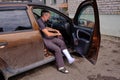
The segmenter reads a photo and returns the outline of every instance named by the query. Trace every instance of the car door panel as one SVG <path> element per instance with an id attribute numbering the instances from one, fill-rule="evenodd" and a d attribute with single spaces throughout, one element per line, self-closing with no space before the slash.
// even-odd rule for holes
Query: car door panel
<path id="1" fill-rule="evenodd" d="M 80 28 L 77 26 L 75 26 L 73 35 L 75 35 L 74 38 L 76 38 L 78 42 L 77 41 L 77 45 L 75 45 L 75 48 L 77 52 L 78 52 L 83 56 L 86 54 L 89 48 L 90 43 L 91 35 L 93 31 L 93 30 L 89 28 L 81 27 Z"/>
<path id="2" fill-rule="evenodd" d="M 73 29 L 74 29 L 72 33 L 74 35 L 73 37 L 77 39 L 77 45 L 75 45 L 75 50 L 81 55 L 87 59 L 92 63 L 95 64 L 97 60 L 99 48 L 100 46 L 100 32 L 99 21 L 99 17 L 97 5 L 96 0 L 86 0 L 82 2 L 78 8 L 78 9 L 73 20 L 73 21 L 75 25 Z"/>
<path id="3" fill-rule="evenodd" d="M 44 59 L 44 44 L 42 40 L 42 36 L 41 38 L 39 31 L 27 31 L 25 32 L 21 32 L 8 34 L 4 34 L 0 35 L 0 43 L 3 45 L 0 45 L 5 47 L 1 47 L 0 50 L 0 58 L 6 62 L 7 66 L 13 69 L 21 68 L 31 64 L 39 61 Z M 6 43 L 1 43 L 4 42 Z M 7 46 L 6 44 L 7 41 Z"/>

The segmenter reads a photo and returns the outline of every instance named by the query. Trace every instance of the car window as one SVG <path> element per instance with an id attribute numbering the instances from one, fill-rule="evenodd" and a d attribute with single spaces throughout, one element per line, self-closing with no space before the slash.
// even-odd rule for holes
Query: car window
<path id="1" fill-rule="evenodd" d="M 0 33 L 5 32 L 12 32 L 16 31 L 25 30 L 32 29 L 32 27 L 27 14 L 26 10 L 5 10 L 7 11 L 3 10 L 1 11 L 0 12 L 0 16 L 1 14 L 0 19 Z"/>
<path id="2" fill-rule="evenodd" d="M 33 14 L 34 12 L 35 16 L 39 16 L 40 18 L 42 9 L 36 8 L 37 9 L 33 9 Z"/>
<path id="3" fill-rule="evenodd" d="M 48 26 L 49 24 L 50 26 L 56 28 L 54 27 L 62 26 L 60 27 L 64 26 L 64 25 L 67 21 L 64 17 L 57 13 L 53 11 L 49 10 L 51 14 L 51 17 L 48 22 Z M 37 20 L 38 19 L 39 19 L 41 15 L 41 11 L 44 10 L 40 8 L 37 8 L 33 9 L 33 12 Z"/>
<path id="4" fill-rule="evenodd" d="M 92 28 L 94 27 L 95 22 L 94 11 L 92 6 L 86 6 L 86 8 L 85 6 L 80 14 L 79 13 L 78 20 L 78 25 L 81 26 Z"/>
<path id="5" fill-rule="evenodd" d="M 52 23 L 56 23 L 57 24 L 66 22 L 66 19 L 62 16 L 52 11 L 49 12 L 51 12 L 51 16 L 50 20 Z"/>

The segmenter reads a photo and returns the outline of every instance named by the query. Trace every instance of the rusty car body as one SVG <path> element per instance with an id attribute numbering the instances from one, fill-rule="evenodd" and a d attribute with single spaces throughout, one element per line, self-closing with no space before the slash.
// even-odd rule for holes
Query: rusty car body
<path id="1" fill-rule="evenodd" d="M 95 64 L 97 60 L 99 48 L 100 46 L 100 34 L 99 17 L 97 5 L 96 0 L 85 0 L 79 6 L 74 18 L 72 19 L 60 12 L 55 9 L 51 8 L 47 6 L 38 4 L 30 3 L 0 3 L 0 80 L 8 80 L 8 78 L 16 75 L 29 70 L 37 67 L 55 60 L 55 58 L 53 55 L 45 56 L 46 54 L 45 47 L 39 28 L 37 21 L 37 20 L 40 16 L 40 13 L 42 9 L 46 9 L 50 11 L 51 13 L 51 18 L 48 24 L 51 27 L 59 30 L 62 34 L 65 42 L 70 51 L 73 51 L 82 56 L 91 62 L 91 63 Z M 51 53 L 48 50 L 47 54 Z"/>

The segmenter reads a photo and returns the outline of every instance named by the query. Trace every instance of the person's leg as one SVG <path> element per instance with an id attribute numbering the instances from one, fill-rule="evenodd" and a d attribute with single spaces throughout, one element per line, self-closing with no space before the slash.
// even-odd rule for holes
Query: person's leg
<path id="1" fill-rule="evenodd" d="M 47 48 L 55 52 L 54 55 L 55 53 L 56 62 L 58 69 L 60 67 L 64 67 L 64 63 L 63 58 L 61 51 L 61 49 L 55 44 L 50 40 L 44 39 L 45 44 Z"/>
<path id="2" fill-rule="evenodd" d="M 58 38 L 55 38 L 51 40 L 53 41 L 53 42 L 60 47 L 63 53 L 66 57 L 69 63 L 72 64 L 75 60 L 70 54 L 63 40 L 62 40 Z"/>
<path id="3" fill-rule="evenodd" d="M 44 40 L 45 44 L 47 48 L 53 50 L 55 53 L 56 63 L 59 71 L 66 74 L 67 73 L 69 72 L 64 66 L 63 56 L 61 52 L 61 49 L 58 47 L 60 46 L 58 46 L 51 41 L 49 40 Z"/>

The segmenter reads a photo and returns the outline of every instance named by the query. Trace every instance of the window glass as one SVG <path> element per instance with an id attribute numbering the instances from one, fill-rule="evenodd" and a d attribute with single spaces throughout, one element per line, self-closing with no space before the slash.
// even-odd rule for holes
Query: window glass
<path id="1" fill-rule="evenodd" d="M 93 28 L 95 23 L 94 11 L 92 6 L 86 6 L 86 8 L 85 6 L 80 14 L 79 13 L 78 20 L 78 25 L 81 26 Z"/>
<path id="2" fill-rule="evenodd" d="M 33 14 L 34 12 L 35 16 L 39 16 L 40 18 L 42 9 L 36 8 L 37 9 L 33 9 Z"/>
<path id="3" fill-rule="evenodd" d="M 51 16 L 50 20 L 52 23 L 61 24 L 67 21 L 66 20 L 63 16 L 62 16 L 54 12 L 50 11 L 51 12 Z"/>
<path id="4" fill-rule="evenodd" d="M 60 24 L 67 21 L 66 20 L 66 19 L 60 15 L 52 11 L 50 11 L 51 15 L 51 17 L 49 21 L 53 24 Z M 42 9 L 36 8 L 37 9 L 33 9 L 33 13 L 35 14 L 36 19 L 38 19 L 41 15 L 41 13 Z"/>
<path id="5" fill-rule="evenodd" d="M 24 30 L 32 29 L 32 27 L 27 14 L 25 10 L 9 10 L 7 11 L 0 11 L 0 16 L 1 14 L 0 19 L 0 32 L 11 32 L 15 31 Z"/>

